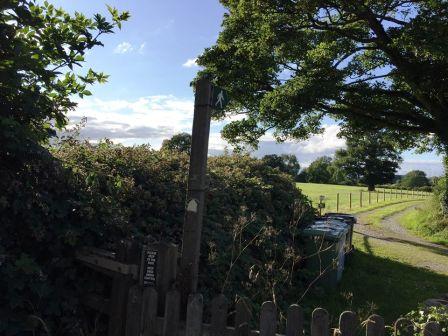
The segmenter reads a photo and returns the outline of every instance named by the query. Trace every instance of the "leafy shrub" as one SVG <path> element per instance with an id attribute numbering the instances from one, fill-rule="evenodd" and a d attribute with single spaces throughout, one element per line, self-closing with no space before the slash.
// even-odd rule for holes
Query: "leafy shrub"
<path id="1" fill-rule="evenodd" d="M 68 140 L 50 152 L 37 146 L 35 155 L 15 173 L 6 166 L 0 167 L 0 217 L 2 221 L 0 229 L 1 280 L 0 289 L 3 295 L 0 301 L 0 334 L 7 330 L 12 334 L 24 327 L 21 323 L 29 314 L 35 315 L 54 334 L 78 334 L 83 312 L 79 304 L 79 297 L 94 286 L 74 264 L 74 253 L 79 246 L 88 245 L 110 249 L 123 238 L 142 240 L 148 236 L 180 243 L 185 201 L 188 158 L 186 154 L 151 150 L 148 146 L 126 147 L 114 145 L 107 141 L 95 146 Z M 283 284 L 295 281 L 293 270 L 301 255 L 295 244 L 297 227 L 311 219 L 313 212 L 308 200 L 295 188 L 290 177 L 265 165 L 259 160 L 245 156 L 223 156 L 209 159 L 210 180 L 203 234 L 200 268 L 200 287 L 208 296 L 224 290 L 227 295 L 239 294 L 251 297 L 259 303 L 267 297 L 278 299 L 289 294 Z"/>
<path id="2" fill-rule="evenodd" d="M 418 330 L 422 330 L 425 323 L 432 321 L 438 322 L 442 329 L 442 335 L 448 335 L 448 306 L 435 306 L 433 307 L 428 307 L 422 308 L 417 311 L 413 311 L 409 313 L 404 317 L 406 317 L 413 321 L 415 325 Z M 416 335 L 420 335 L 420 333 L 416 333 Z"/>

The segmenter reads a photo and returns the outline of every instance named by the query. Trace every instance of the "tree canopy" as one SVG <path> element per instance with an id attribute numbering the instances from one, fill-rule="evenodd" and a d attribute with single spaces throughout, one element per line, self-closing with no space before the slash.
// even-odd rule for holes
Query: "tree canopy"
<path id="1" fill-rule="evenodd" d="M 9 0 L 1 2 L 0 11 L 0 77 L 1 81 L 0 100 L 0 143 L 5 144 L 0 151 L 1 158 L 16 156 L 27 148 L 32 143 L 44 143 L 55 134 L 55 129 L 64 127 L 67 123 L 66 112 L 76 107 L 73 97 L 77 94 L 80 98 L 92 94 L 86 87 L 97 82 L 102 83 L 108 79 L 106 74 L 88 69 L 79 74 L 75 69 L 83 64 L 86 51 L 102 44 L 100 37 L 105 34 L 109 34 L 124 21 L 128 19 L 130 13 L 124 12 L 120 13 L 112 7 L 108 7 L 111 18 L 110 22 L 100 14 L 96 14 L 90 19 L 77 11 L 73 16 L 45 1 L 42 6 L 31 1 L 21 0 Z"/>
<path id="2" fill-rule="evenodd" d="M 227 109 L 228 114 L 245 114 L 244 118 L 225 126 L 223 134 L 230 141 L 256 144 L 258 138 L 271 129 L 278 141 L 290 137 L 301 139 L 321 130 L 320 123 L 326 115 L 360 128 L 386 128 L 400 136 L 395 138 L 404 147 L 414 145 L 419 138 L 448 146 L 448 52 L 448 2 L 440 0 L 427 1 L 379 0 L 338 0 L 334 1 L 286 0 L 221 0 L 228 12 L 223 19 L 223 29 L 215 45 L 205 51 L 198 61 L 217 84 L 228 90 L 233 102 Z"/>
<path id="3" fill-rule="evenodd" d="M 192 136 L 188 133 L 185 132 L 177 134 L 173 135 L 170 139 L 167 139 L 163 140 L 161 148 L 163 150 L 168 150 L 182 152 L 190 154 L 191 146 Z"/>
<path id="4" fill-rule="evenodd" d="M 277 168 L 280 171 L 291 175 L 295 181 L 297 180 L 300 170 L 300 165 L 298 161 L 296 156 L 292 154 L 284 154 L 280 155 L 274 154 L 268 154 L 270 155 L 265 155 L 262 159 L 264 163 L 273 168 Z"/>
<path id="5" fill-rule="evenodd" d="M 347 148 L 336 151 L 335 157 L 333 163 L 337 171 L 343 172 L 347 179 L 355 183 L 367 184 L 369 190 L 374 190 L 376 184 L 384 184 L 393 182 L 396 173 L 402 160 L 399 152 L 395 149 L 394 145 L 387 140 L 387 137 L 383 137 L 381 133 L 371 134 L 373 133 L 361 134 L 353 133 L 352 137 L 347 139 Z"/>
<path id="6" fill-rule="evenodd" d="M 399 180 L 399 185 L 405 188 L 411 189 L 420 187 L 429 186 L 430 182 L 426 175 L 426 173 L 420 170 L 413 170 L 404 175 L 400 181 Z"/>

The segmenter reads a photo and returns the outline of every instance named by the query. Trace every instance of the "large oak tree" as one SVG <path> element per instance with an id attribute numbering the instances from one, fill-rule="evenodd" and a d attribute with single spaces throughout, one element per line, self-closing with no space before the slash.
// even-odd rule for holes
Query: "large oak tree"
<path id="1" fill-rule="evenodd" d="M 399 0 L 220 0 L 228 11 L 224 18 L 222 31 L 216 44 L 204 52 L 198 61 L 218 84 L 229 90 L 234 103 L 227 109 L 230 114 L 244 113 L 245 117 L 228 125 L 223 133 L 230 141 L 256 143 L 258 138 L 270 129 L 279 140 L 289 137 L 300 139 L 319 131 L 322 119 L 328 115 L 354 127 L 368 129 L 381 127 L 393 133 L 403 146 L 412 146 L 418 143 L 429 143 L 446 152 L 448 148 L 448 38 L 448 2 L 440 0 L 410 1 Z"/>

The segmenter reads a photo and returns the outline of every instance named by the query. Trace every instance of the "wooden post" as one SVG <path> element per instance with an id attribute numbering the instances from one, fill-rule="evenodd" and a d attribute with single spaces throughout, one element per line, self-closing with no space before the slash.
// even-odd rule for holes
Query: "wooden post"
<path id="1" fill-rule="evenodd" d="M 239 298 L 235 306 L 235 318 L 234 322 L 235 328 L 235 334 L 245 333 L 246 328 L 247 328 L 251 318 L 251 313 L 247 304 L 243 298 Z"/>
<path id="2" fill-rule="evenodd" d="M 355 336 L 357 331 L 357 324 L 358 326 L 357 316 L 354 312 L 350 311 L 345 311 L 340 315 L 339 324 L 339 334 L 342 336 Z"/>
<path id="3" fill-rule="evenodd" d="M 336 208 L 336 212 L 339 212 L 339 193 L 337 193 L 337 201 Z"/>
<path id="4" fill-rule="evenodd" d="M 360 194 L 360 207 L 362 208 L 363 205 L 362 202 L 363 191 L 361 189 Z"/>
<path id="5" fill-rule="evenodd" d="M 383 318 L 380 316 L 375 314 L 370 316 L 366 322 L 366 336 L 384 336 L 385 330 L 385 322 Z"/>
<path id="6" fill-rule="evenodd" d="M 351 211 L 352 207 L 352 194 L 350 191 L 349 196 L 349 208 Z"/>
<path id="7" fill-rule="evenodd" d="M 222 336 L 226 335 L 227 320 L 228 314 L 228 302 L 226 298 L 223 294 L 221 294 L 214 298 L 211 303 L 211 319 L 210 336 Z"/>
<path id="8" fill-rule="evenodd" d="M 144 247 L 142 252 L 141 265 L 140 284 L 144 286 L 149 286 L 144 283 L 145 271 L 145 264 L 148 253 L 153 253 L 155 255 L 156 263 L 156 270 L 155 274 L 156 280 L 155 287 L 160 298 L 158 301 L 158 310 L 161 314 L 164 310 L 164 306 L 166 294 L 171 290 L 173 285 L 175 282 L 177 274 L 178 250 L 178 246 L 171 243 L 163 242 L 157 242 L 159 243 L 150 244 Z"/>
<path id="9" fill-rule="evenodd" d="M 178 333 L 180 313 L 180 293 L 174 290 L 167 293 L 166 298 L 164 319 L 163 322 L 163 329 L 162 336 L 168 336 L 177 335 Z"/>
<path id="10" fill-rule="evenodd" d="M 156 336 L 157 310 L 157 306 L 158 296 L 157 292 L 154 288 L 148 287 L 143 290 L 142 314 L 142 327 L 141 336 Z"/>
<path id="11" fill-rule="evenodd" d="M 182 298 L 184 303 L 189 293 L 195 293 L 197 288 L 200 247 L 203 218 L 205 207 L 205 190 L 208 188 L 206 175 L 209 137 L 211 116 L 211 111 L 212 87 L 209 79 L 203 78 L 196 82 L 194 116 L 193 122 L 192 139 L 186 205 L 182 242 L 182 253 L 180 275 L 181 288 L 183 289 Z"/>
<path id="12" fill-rule="evenodd" d="M 186 321 L 186 329 L 185 336 L 202 336 L 202 327 L 203 305 L 203 298 L 201 294 L 192 294 L 189 296 L 188 303 Z"/>
<path id="13" fill-rule="evenodd" d="M 380 192 L 376 191 L 376 202 L 379 203 L 379 193 Z"/>
<path id="14" fill-rule="evenodd" d="M 328 313 L 325 309 L 321 308 L 315 308 L 312 314 L 311 329 L 311 336 L 328 336 L 329 334 L 329 315 Z"/>
<path id="15" fill-rule="evenodd" d="M 294 304 L 289 307 L 287 315 L 286 330 L 286 335 L 284 336 L 303 336 L 303 325 L 304 321 L 303 314 L 303 310 L 299 305 L 295 304 Z"/>
<path id="16" fill-rule="evenodd" d="M 369 189 L 368 195 L 369 205 L 371 205 L 371 192 Z"/>
<path id="17" fill-rule="evenodd" d="M 401 195 L 401 200 L 403 197 L 403 190 L 401 189 L 400 191 Z"/>
<path id="18" fill-rule="evenodd" d="M 271 301 L 267 301 L 262 304 L 260 315 L 260 330 L 259 336 L 275 336 L 277 328 L 277 308 L 275 304 Z"/>
<path id="19" fill-rule="evenodd" d="M 385 203 L 386 199 L 385 193 L 386 191 L 384 188 L 383 190 L 383 200 Z"/>
<path id="20" fill-rule="evenodd" d="M 396 336 L 400 335 L 401 336 L 413 336 L 414 334 L 414 326 L 413 322 L 408 319 L 404 318 L 400 318 L 395 322 L 394 329 L 394 335 Z"/>
<path id="21" fill-rule="evenodd" d="M 425 323 L 423 330 L 423 336 L 440 336 L 442 335 L 442 331 L 440 326 L 438 322 L 432 321 Z"/>
<path id="22" fill-rule="evenodd" d="M 126 322 L 127 317 L 126 312 L 129 291 L 133 282 L 132 275 L 115 274 L 113 278 L 111 293 L 112 293 L 110 304 L 110 313 L 108 329 L 108 336 L 120 336 L 125 334 Z M 128 264 L 133 262 L 137 265 L 139 262 L 139 257 L 140 250 L 136 244 L 128 241 L 121 241 L 116 256 L 116 261 L 123 262 Z"/>
<path id="23" fill-rule="evenodd" d="M 140 336 L 141 330 L 142 306 L 142 289 L 139 285 L 135 285 L 130 288 L 129 293 L 127 307 L 126 327 L 126 331 L 125 336 Z"/>

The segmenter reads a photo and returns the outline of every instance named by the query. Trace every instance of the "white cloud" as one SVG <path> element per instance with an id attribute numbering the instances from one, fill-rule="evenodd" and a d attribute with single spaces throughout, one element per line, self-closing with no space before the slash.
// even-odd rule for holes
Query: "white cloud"
<path id="1" fill-rule="evenodd" d="M 71 127 L 80 121 L 82 117 L 87 117 L 87 126 L 81 130 L 81 137 L 89 139 L 94 142 L 106 137 L 117 143 L 128 145 L 148 143 L 155 149 L 159 148 L 163 140 L 179 132 L 191 132 L 194 106 L 193 99 L 184 99 L 171 95 L 154 95 L 131 100 L 118 99 L 114 100 L 104 100 L 90 97 L 79 101 L 77 109 L 68 114 Z M 292 154 L 296 155 L 302 167 L 308 166 L 312 161 L 321 156 L 333 156 L 336 150 L 345 147 L 345 141 L 337 137 L 339 125 L 324 125 L 324 133 L 312 136 L 308 140 L 299 142 L 290 140 L 283 143 L 276 143 L 272 133 L 268 133 L 260 139 L 259 148 L 253 151 L 252 155 L 259 157 L 269 154 Z M 443 166 L 441 160 L 426 160 L 416 157 L 407 157 L 402 164 L 399 173 L 402 174 L 414 169 L 424 170 L 429 176 L 440 175 L 443 171 Z M 221 137 L 220 130 L 226 122 L 213 122 L 209 140 L 210 155 L 220 154 L 227 148 L 232 151 L 231 146 Z"/>
<path id="2" fill-rule="evenodd" d="M 83 117 L 87 117 L 87 125 L 81 131 L 81 137 L 89 139 L 94 141 L 106 137 L 128 145 L 143 143 L 148 143 L 157 148 L 163 139 L 168 138 L 177 133 L 185 131 L 190 132 L 193 115 L 193 101 L 188 99 L 182 99 L 169 95 L 159 95 L 139 98 L 135 100 L 104 100 L 96 98 L 89 98 L 78 101 L 78 107 L 68 114 L 71 126 L 79 122 Z"/>
<path id="3" fill-rule="evenodd" d="M 122 42 L 115 47 L 114 52 L 115 53 L 122 54 L 132 52 L 134 49 L 132 45 L 128 42 Z"/>
<path id="4" fill-rule="evenodd" d="M 197 62 L 197 58 L 191 58 L 193 59 L 188 59 L 184 64 L 183 62 L 182 66 L 188 68 L 196 67 L 198 66 L 196 62 Z"/>

